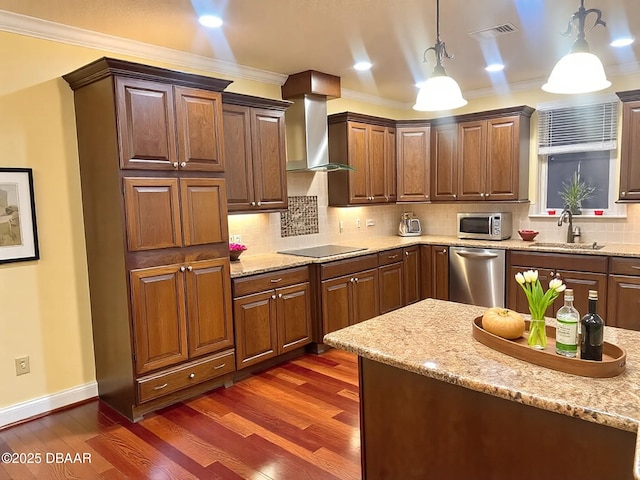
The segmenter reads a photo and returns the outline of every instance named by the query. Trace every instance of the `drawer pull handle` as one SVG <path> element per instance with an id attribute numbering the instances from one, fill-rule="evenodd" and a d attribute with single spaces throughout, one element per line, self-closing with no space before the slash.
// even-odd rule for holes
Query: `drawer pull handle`
<path id="1" fill-rule="evenodd" d="M 394 259 L 398 257 L 398 254 L 394 254 L 396 255 L 388 256 L 388 259 Z"/>
<path id="2" fill-rule="evenodd" d="M 226 363 L 222 363 L 224 364 L 219 364 L 221 365 L 214 366 L 214 370 L 217 370 L 222 368 L 226 366 Z"/>
<path id="3" fill-rule="evenodd" d="M 164 383 L 163 385 L 160 385 L 153 388 L 155 390 L 159 390 L 163 389 L 168 386 L 168 383 Z"/>
<path id="4" fill-rule="evenodd" d="M 273 283 L 277 283 L 283 280 L 281 279 L 283 278 L 279 278 L 275 279 L 271 279 L 270 282 Z"/>
<path id="5" fill-rule="evenodd" d="M 195 374 L 193 373 L 192 372 L 189 376 L 190 380 L 191 379 L 195 378 Z"/>
<path id="6" fill-rule="evenodd" d="M 640 266 L 634 265 L 632 265 L 631 268 L 633 269 L 640 270 Z"/>

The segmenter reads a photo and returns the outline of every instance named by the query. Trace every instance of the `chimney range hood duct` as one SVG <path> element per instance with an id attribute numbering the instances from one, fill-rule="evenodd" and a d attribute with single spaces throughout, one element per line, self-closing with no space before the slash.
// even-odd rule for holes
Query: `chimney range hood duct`
<path id="1" fill-rule="evenodd" d="M 287 134 L 287 171 L 320 171 L 353 170 L 355 168 L 342 164 L 329 162 L 328 147 L 327 104 L 328 98 L 340 98 L 340 78 L 319 72 L 310 70 L 289 76 L 282 88 L 282 98 L 294 102 L 285 112 L 285 122 Z"/>

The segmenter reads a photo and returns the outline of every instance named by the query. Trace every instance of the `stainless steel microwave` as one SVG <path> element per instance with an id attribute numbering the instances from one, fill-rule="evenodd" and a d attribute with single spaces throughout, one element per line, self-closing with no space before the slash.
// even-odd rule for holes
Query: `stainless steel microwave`
<path id="1" fill-rule="evenodd" d="M 504 240 L 511 238 L 512 226 L 512 216 L 510 212 L 503 212 L 499 213 L 457 213 L 457 230 L 458 238 L 465 239 Z"/>

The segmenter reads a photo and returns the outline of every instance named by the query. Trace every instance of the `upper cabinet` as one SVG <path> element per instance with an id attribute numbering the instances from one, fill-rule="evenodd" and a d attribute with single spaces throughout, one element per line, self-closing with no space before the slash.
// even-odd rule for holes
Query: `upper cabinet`
<path id="1" fill-rule="evenodd" d="M 118 139 L 120 146 L 120 166 L 124 169 L 207 171 L 215 172 L 224 172 L 224 154 L 222 142 L 222 113 L 220 92 L 216 92 L 127 77 L 116 77 L 115 82 L 118 123 Z"/>
<path id="2" fill-rule="evenodd" d="M 516 107 L 512 109 L 499 110 L 455 117 L 456 123 L 451 123 L 451 119 L 446 119 L 446 123 L 437 123 L 433 128 L 432 168 L 434 172 L 433 177 L 433 200 L 494 201 L 514 201 L 528 199 L 528 173 L 530 117 L 533 110 L 529 107 Z"/>
<path id="3" fill-rule="evenodd" d="M 394 121 L 386 119 L 350 113 L 342 113 L 328 116 L 329 156 L 330 162 L 347 164 L 355 169 L 351 171 L 342 170 L 329 172 L 328 179 L 329 205 L 360 205 L 396 202 L 396 158 Z"/>
<path id="4" fill-rule="evenodd" d="M 288 204 L 286 177 L 286 154 L 284 112 L 291 102 L 271 100 L 224 92 L 223 96 L 224 154 L 226 161 L 226 172 L 228 207 L 229 212 L 252 212 L 269 211 L 286 209 Z"/>
<path id="5" fill-rule="evenodd" d="M 640 89 L 635 91 L 617 92 L 617 94 L 623 102 L 622 127 L 621 152 L 620 178 L 619 201 L 636 202 L 640 201 L 640 165 L 637 159 L 640 155 Z"/>
<path id="6" fill-rule="evenodd" d="M 398 188 L 397 197 L 397 202 L 422 202 L 430 200 L 430 125 L 423 122 L 410 124 L 398 124 L 396 129 L 397 181 Z"/>

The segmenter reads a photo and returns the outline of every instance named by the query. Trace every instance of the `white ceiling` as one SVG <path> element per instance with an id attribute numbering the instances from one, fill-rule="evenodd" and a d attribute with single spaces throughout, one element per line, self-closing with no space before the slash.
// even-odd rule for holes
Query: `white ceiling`
<path id="1" fill-rule="evenodd" d="M 285 75 L 312 69 L 340 76 L 343 88 L 406 104 L 413 104 L 417 90 L 414 85 L 430 76 L 434 60 L 432 53 L 427 54 L 428 64 L 422 63 L 423 51 L 435 43 L 435 0 L 94 0 L 0 0 L 0 9 L 88 30 L 174 49 Z M 455 58 L 445 61 L 445 68 L 468 95 L 498 93 L 522 84 L 542 84 L 559 58 L 569 51 L 574 39 L 559 35 L 566 29 L 569 18 L 579 7 L 579 0 L 442 0 L 440 19 L 441 38 Z M 640 71 L 640 0 L 586 0 L 585 8 L 601 8 L 607 27 L 598 26 L 586 34 L 592 50 L 600 57 L 609 76 Z M 217 5 L 221 9 L 225 23 L 221 29 L 211 31 L 197 24 L 197 13 Z M 514 24 L 519 31 L 492 39 L 477 41 L 468 33 L 505 23 Z M 608 45 L 613 37 L 630 34 L 639 38 L 631 47 L 615 49 Z M 483 67 L 495 60 L 500 60 L 507 65 L 503 72 L 488 74 Z M 363 58 L 371 61 L 374 67 L 368 72 L 356 72 L 351 65 Z M 587 29 L 591 28 L 596 17 L 592 15 L 587 18 Z"/>

